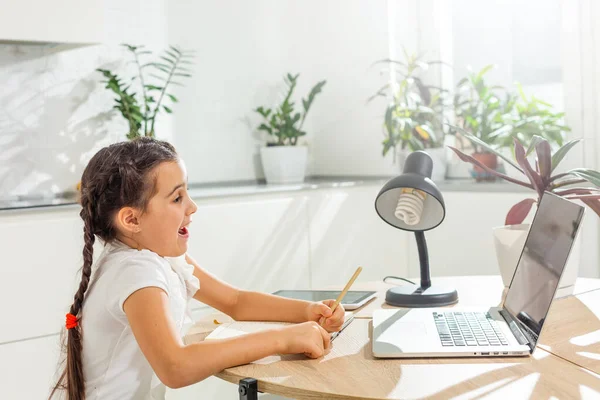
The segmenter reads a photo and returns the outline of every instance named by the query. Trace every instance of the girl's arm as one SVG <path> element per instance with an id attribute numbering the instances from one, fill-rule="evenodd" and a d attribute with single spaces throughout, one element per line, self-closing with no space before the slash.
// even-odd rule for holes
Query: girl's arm
<path id="1" fill-rule="evenodd" d="M 245 364 L 276 353 L 303 353 L 310 357 L 316 358 L 322 356 L 330 344 L 330 335 L 322 328 L 313 322 L 246 335 L 232 339 L 216 340 L 184 345 L 170 316 L 168 295 L 161 289 L 154 287 L 146 287 L 135 292 L 125 301 L 123 306 L 137 343 L 156 374 L 163 383 L 172 388 L 183 387 L 200 381 L 228 367 Z"/>
<path id="2" fill-rule="evenodd" d="M 325 304 L 285 298 L 268 294 L 240 290 L 227 284 L 205 271 L 190 257 L 186 254 L 186 261 L 194 267 L 194 275 L 200 280 L 200 290 L 195 294 L 194 298 L 227 314 L 236 320 L 241 321 L 247 320 L 293 322 L 318 321 L 321 316 L 331 317 L 331 309 Z M 338 307 L 335 313 L 331 324 L 325 325 L 328 330 L 336 330 L 343 322 L 343 307 Z"/>
<path id="3" fill-rule="evenodd" d="M 224 282 L 201 268 L 187 253 L 185 257 L 187 263 L 194 266 L 194 276 L 200 281 L 200 288 L 193 297 L 197 300 L 214 308 L 234 318 L 234 313 L 237 306 L 239 294 L 240 290 Z"/>

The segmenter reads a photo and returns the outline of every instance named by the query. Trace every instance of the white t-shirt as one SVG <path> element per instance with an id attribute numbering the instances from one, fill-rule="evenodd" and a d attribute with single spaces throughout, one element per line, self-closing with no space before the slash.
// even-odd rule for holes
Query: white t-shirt
<path id="1" fill-rule="evenodd" d="M 157 287 L 163 289 L 169 297 L 170 314 L 177 328 L 181 332 L 187 316 L 187 302 L 199 288 L 199 281 L 193 274 L 193 267 L 185 262 L 184 256 L 176 258 L 164 258 L 148 250 L 135 250 L 117 241 L 107 245 L 92 269 L 93 273 L 86 295 L 81 315 L 83 335 L 82 358 L 86 389 L 86 400 L 135 399 L 164 399 L 165 387 L 158 379 L 138 346 L 122 306 L 127 298 L 137 290 L 147 287 Z"/>

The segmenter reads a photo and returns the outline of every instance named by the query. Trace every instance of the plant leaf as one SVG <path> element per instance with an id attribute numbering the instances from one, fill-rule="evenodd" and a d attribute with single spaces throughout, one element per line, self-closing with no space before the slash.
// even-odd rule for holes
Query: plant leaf
<path id="1" fill-rule="evenodd" d="M 540 175 L 535 171 L 533 169 L 529 163 L 525 155 L 525 150 L 522 144 L 515 137 L 514 141 L 515 157 L 520 166 L 522 167 L 525 174 L 528 178 L 541 199 L 545 188 Z"/>
<path id="2" fill-rule="evenodd" d="M 483 169 L 487 172 L 493 175 L 510 182 L 532 189 L 534 189 L 533 185 L 528 183 L 517 180 L 499 172 L 488 167 L 472 157 L 451 146 L 447 146 L 453 150 L 462 161 L 472 163 L 470 164 L 476 165 Z"/>
<path id="3" fill-rule="evenodd" d="M 453 129 L 458 130 L 462 135 L 464 137 L 470 141 L 475 145 L 481 146 L 488 151 L 496 155 L 508 163 L 520 172 L 524 173 L 523 169 L 513 161 L 487 144 L 460 127 L 447 124 L 449 126 Z"/>
<path id="4" fill-rule="evenodd" d="M 534 199 L 528 198 L 514 205 L 509 211 L 506 217 L 505 225 L 517 225 L 522 223 L 525 219 L 529 213 L 533 205 L 536 201 Z"/>
<path id="5" fill-rule="evenodd" d="M 512 130 L 512 126 L 510 125 L 505 125 L 488 134 L 488 137 L 491 139 L 497 138 L 497 137 L 505 135 L 506 133 L 510 133 Z"/>
<path id="6" fill-rule="evenodd" d="M 190 73 L 194 72 L 192 70 L 188 68 L 182 67 L 178 65 L 176 68 L 176 72 L 183 72 Z"/>
<path id="7" fill-rule="evenodd" d="M 582 203 L 583 202 L 589 207 L 600 217 L 600 201 L 592 199 L 581 199 Z"/>
<path id="8" fill-rule="evenodd" d="M 159 58 L 165 61 L 171 65 L 171 66 L 177 63 L 177 61 L 165 56 L 160 56 Z"/>
<path id="9" fill-rule="evenodd" d="M 570 149 L 583 139 L 576 139 L 571 141 L 570 141 L 564 145 L 558 150 L 556 152 L 552 157 L 552 173 L 558 165 L 570 150 Z"/>
<path id="10" fill-rule="evenodd" d="M 479 72 L 477 76 L 478 81 L 479 80 L 488 72 L 496 66 L 493 63 L 482 68 Z"/>
<path id="11" fill-rule="evenodd" d="M 595 185 L 600 187 L 600 172 L 589 169 L 582 168 L 578 168 L 567 172 L 569 174 L 574 175 L 587 181 Z"/>
<path id="12" fill-rule="evenodd" d="M 553 190 L 560 187 L 569 186 L 575 184 L 584 183 L 588 182 L 588 181 L 584 179 L 574 178 L 569 178 L 557 181 L 554 181 L 554 178 L 552 178 L 554 183 L 550 184 Z M 568 174 L 562 174 L 561 173 L 562 177 L 568 176 Z"/>
<path id="13" fill-rule="evenodd" d="M 159 91 L 163 89 L 163 88 L 158 86 L 152 85 L 146 85 L 146 89 L 149 91 L 155 90 Z"/>
<path id="14" fill-rule="evenodd" d="M 147 63 L 143 65 L 142 64 L 142 68 L 149 66 L 159 66 L 165 68 L 170 68 L 167 64 L 155 62 L 149 62 L 151 63 Z"/>
<path id="15" fill-rule="evenodd" d="M 390 88 L 390 84 L 388 83 L 381 88 L 373 95 L 367 99 L 367 103 L 371 102 L 374 98 L 379 97 L 386 97 L 385 91 L 389 88 Z"/>
<path id="16" fill-rule="evenodd" d="M 564 190 L 553 191 L 554 194 L 561 196 L 574 195 L 593 194 L 591 193 L 596 192 L 600 191 L 600 188 L 594 188 L 574 187 L 576 188 L 562 189 Z"/>
<path id="17" fill-rule="evenodd" d="M 258 130 L 262 130 L 268 132 L 270 134 L 272 134 L 272 128 L 268 126 L 264 123 L 262 123 L 258 128 Z"/>
<path id="18" fill-rule="evenodd" d="M 171 94 L 168 94 L 166 95 L 170 98 L 172 102 L 177 103 L 178 101 L 178 100 L 175 96 Z"/>
<path id="19" fill-rule="evenodd" d="M 168 107 L 164 105 L 163 106 L 164 111 L 165 111 L 170 114 L 172 113 L 172 109 L 171 109 Z"/>
<path id="20" fill-rule="evenodd" d="M 600 200 L 600 194 L 586 194 L 582 195 L 579 195 L 565 196 L 566 199 L 573 200 L 578 200 L 576 199 L 583 200 L 583 199 L 590 200 Z"/>
<path id="21" fill-rule="evenodd" d="M 543 139 L 537 143 L 535 147 L 541 177 L 544 183 L 544 187 L 548 185 L 551 175 L 551 149 L 549 144 L 547 140 Z"/>
<path id="22" fill-rule="evenodd" d="M 403 62 L 390 59 L 382 59 L 384 60 L 379 60 L 374 62 L 371 66 L 371 67 L 377 64 L 386 63 L 390 63 L 400 65 L 406 67 L 406 63 Z"/>
<path id="23" fill-rule="evenodd" d="M 544 141 L 545 139 L 537 135 L 534 135 L 531 140 L 531 142 L 527 150 L 526 155 L 527 156 L 528 156 L 535 150 L 538 143 Z"/>
<path id="24" fill-rule="evenodd" d="M 415 131 L 417 132 L 421 139 L 428 142 L 431 136 L 429 133 L 430 130 L 429 129 L 426 125 L 419 125 L 415 127 Z"/>

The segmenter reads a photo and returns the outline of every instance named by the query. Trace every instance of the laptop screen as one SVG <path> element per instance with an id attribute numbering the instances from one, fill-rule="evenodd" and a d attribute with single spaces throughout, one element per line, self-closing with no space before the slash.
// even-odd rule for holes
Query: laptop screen
<path id="1" fill-rule="evenodd" d="M 552 194 L 546 193 L 542 198 L 532 223 L 518 264 L 505 300 L 504 308 L 519 322 L 535 334 L 535 341 L 539 335 L 553 299 L 583 216 L 584 207 Z"/>

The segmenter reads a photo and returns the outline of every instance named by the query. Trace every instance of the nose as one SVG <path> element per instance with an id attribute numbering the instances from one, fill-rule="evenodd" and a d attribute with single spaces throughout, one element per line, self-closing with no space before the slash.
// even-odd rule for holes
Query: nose
<path id="1" fill-rule="evenodd" d="M 190 200 L 190 206 L 188 207 L 188 211 L 187 215 L 189 215 L 194 214 L 197 210 L 198 208 L 195 202 L 191 199 Z"/>

